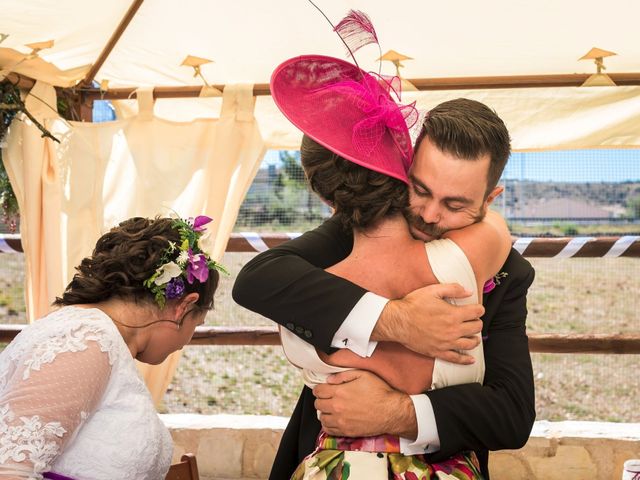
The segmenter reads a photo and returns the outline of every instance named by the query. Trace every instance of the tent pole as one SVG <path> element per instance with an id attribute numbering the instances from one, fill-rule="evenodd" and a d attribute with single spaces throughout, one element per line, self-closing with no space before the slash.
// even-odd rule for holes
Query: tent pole
<path id="1" fill-rule="evenodd" d="M 499 76 L 493 77 L 462 77 L 415 79 L 408 79 L 419 91 L 437 90 L 490 89 L 509 88 L 578 87 L 592 74 L 558 74 L 554 75 Z M 154 88 L 154 98 L 175 98 L 198 97 L 203 86 L 163 86 Z M 83 89 L 83 98 L 93 100 L 97 99 L 114 100 L 130 98 L 136 88 L 114 88 L 104 92 L 94 88 Z M 609 75 L 618 86 L 640 85 L 640 73 L 610 73 Z M 254 96 L 270 95 L 269 84 L 254 84 Z M 212 85 L 222 91 L 225 85 Z"/>
<path id="2" fill-rule="evenodd" d="M 419 79 L 408 79 L 419 91 L 437 90 L 459 90 L 463 89 L 474 90 L 480 89 L 515 88 L 579 87 L 591 74 L 558 74 L 550 75 L 504 76 L 435 78 Z M 80 86 L 67 89 L 81 94 L 87 100 L 118 100 L 130 98 L 137 88 L 113 88 L 103 92 L 96 88 L 88 88 Z M 203 86 L 159 86 L 154 88 L 154 98 L 177 98 L 198 97 Z M 609 75 L 618 86 L 635 86 L 640 85 L 640 73 L 610 73 Z M 14 83 L 18 82 L 20 88 L 29 89 L 34 85 L 35 80 L 20 74 L 10 73 L 6 79 Z M 257 96 L 270 95 L 269 84 L 254 84 L 253 94 Z M 225 85 L 211 85 L 219 90 L 223 90 Z"/>
<path id="3" fill-rule="evenodd" d="M 128 26 L 142 4 L 144 0 L 134 0 L 123 18 L 114 32 L 96 61 L 91 68 L 81 83 L 84 85 L 90 85 L 93 80 Z"/>

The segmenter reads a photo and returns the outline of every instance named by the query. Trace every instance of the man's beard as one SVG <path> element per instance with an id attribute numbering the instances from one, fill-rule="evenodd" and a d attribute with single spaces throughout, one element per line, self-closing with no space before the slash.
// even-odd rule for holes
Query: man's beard
<path id="1" fill-rule="evenodd" d="M 422 217 L 414 213 L 410 208 L 406 208 L 403 213 L 410 227 L 415 230 L 430 237 L 435 239 L 439 238 L 451 229 L 434 223 L 428 223 L 423 220 Z M 481 207 L 481 210 L 473 217 L 469 223 L 457 228 L 463 228 L 477 222 L 481 221 L 486 216 L 486 209 Z"/>

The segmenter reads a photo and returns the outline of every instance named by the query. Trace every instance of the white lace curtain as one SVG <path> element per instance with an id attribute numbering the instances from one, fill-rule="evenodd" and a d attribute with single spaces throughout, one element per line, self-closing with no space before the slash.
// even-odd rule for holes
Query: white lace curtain
<path id="1" fill-rule="evenodd" d="M 59 295 L 72 277 L 74 267 L 90 252 L 98 237 L 117 222 L 132 216 L 168 215 L 172 210 L 185 217 L 205 214 L 213 218 L 209 247 L 213 257 L 219 259 L 224 251 L 240 205 L 266 150 L 254 117 L 254 99 L 251 85 L 225 87 L 219 118 L 180 123 L 159 119 L 153 115 L 153 98 L 150 90 L 138 90 L 139 114 L 125 120 L 96 124 L 63 121 L 49 106 L 56 105 L 55 89 L 39 82 L 26 99 L 27 107 L 61 142 L 42 138 L 39 131 L 26 119 L 12 123 L 3 158 L 21 210 L 21 236 L 26 258 L 26 297 L 28 317 L 31 322 L 49 311 L 51 302 Z M 175 354 L 159 368 L 141 367 L 156 402 L 164 393 L 179 357 Z"/>

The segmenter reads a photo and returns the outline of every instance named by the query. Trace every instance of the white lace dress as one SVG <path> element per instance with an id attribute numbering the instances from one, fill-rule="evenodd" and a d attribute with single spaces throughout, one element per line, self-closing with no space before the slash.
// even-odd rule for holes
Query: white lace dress
<path id="1" fill-rule="evenodd" d="M 170 465 L 173 445 L 169 433 L 158 417 L 149 393 L 138 373 L 133 359 L 124 341 L 111 319 L 100 310 L 75 307 L 64 307 L 50 314 L 24 329 L 0 354 L 0 477 L 41 479 L 43 473 L 49 471 L 78 480 L 163 480 Z"/>

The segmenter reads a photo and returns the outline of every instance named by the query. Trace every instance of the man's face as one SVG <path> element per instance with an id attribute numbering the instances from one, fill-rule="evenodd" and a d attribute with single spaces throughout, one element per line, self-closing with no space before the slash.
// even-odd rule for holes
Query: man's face
<path id="1" fill-rule="evenodd" d="M 478 221 L 484 217 L 487 207 L 502 190 L 499 186 L 485 199 L 487 184 L 487 175 L 491 157 L 486 154 L 475 160 L 466 160 L 441 151 L 432 143 L 428 137 L 424 137 L 417 149 L 409 174 L 410 212 L 407 216 L 413 236 L 426 241 L 439 237 L 449 230 L 462 228 Z"/>

